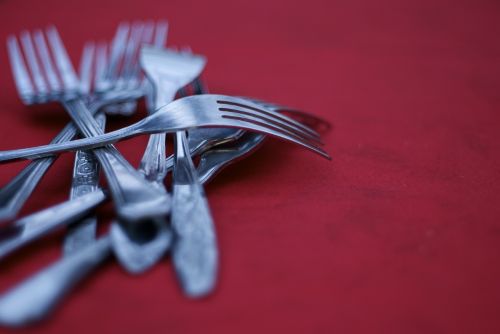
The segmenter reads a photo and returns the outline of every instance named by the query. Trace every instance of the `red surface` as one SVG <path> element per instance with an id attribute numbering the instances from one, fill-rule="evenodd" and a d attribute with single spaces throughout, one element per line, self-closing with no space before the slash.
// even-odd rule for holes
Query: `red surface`
<path id="1" fill-rule="evenodd" d="M 0 1 L 0 41 L 9 34 L 53 23 L 59 28 L 73 58 L 77 60 L 84 40 L 110 38 L 119 20 L 139 18 L 166 18 L 171 22 L 170 44 L 190 46 L 210 59 L 205 77 L 212 92 L 255 96 L 301 108 L 325 117 L 335 124 L 335 130 L 325 135 L 326 147 L 335 160 L 329 162 L 296 147 L 272 139 L 257 154 L 223 172 L 207 189 L 218 232 L 221 252 L 220 282 L 215 294 L 202 301 L 190 301 L 182 296 L 168 259 L 144 276 L 130 278 L 112 260 L 75 291 L 48 322 L 19 333 L 369 333 L 500 333 L 500 279 L 499 132 L 500 80 L 500 3 L 496 1 L 234 1 L 84 1 Z M 25 108 L 17 98 L 4 46 L 0 53 L 0 150 L 47 143 L 68 119 L 60 107 Z M 1 263 L 0 292 L 58 258 L 62 233 L 54 235 Z M 72 158 L 68 153 L 56 162 L 22 213 L 28 213 L 67 198 Z M 118 145 L 125 155 L 136 164 L 146 141 L 142 137 Z M 0 165 L 0 183 L 5 184 L 24 164 Z M 115 126 L 123 126 L 129 120 L 120 120 Z M 101 210 L 110 217 L 110 208 Z"/>

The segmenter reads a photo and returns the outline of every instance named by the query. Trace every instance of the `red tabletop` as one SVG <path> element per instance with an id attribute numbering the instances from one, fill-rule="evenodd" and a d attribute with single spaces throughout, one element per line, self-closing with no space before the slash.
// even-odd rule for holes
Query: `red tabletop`
<path id="1" fill-rule="evenodd" d="M 277 140 L 268 140 L 259 152 L 224 171 L 206 189 L 216 224 L 221 254 L 220 282 L 214 294 L 204 300 L 189 300 L 181 294 L 168 258 L 143 276 L 128 276 L 112 259 L 73 292 L 48 321 L 18 333 L 485 333 L 500 333 L 500 197 L 500 113 L 500 2 L 490 1 L 335 1 L 329 0 L 279 1 L 110 1 L 4 0 L 0 2 L 0 41 L 5 41 L 6 35 L 55 23 L 75 63 L 86 40 L 110 39 L 120 20 L 168 18 L 170 25 L 170 45 L 187 46 L 209 58 L 205 76 L 211 92 L 253 96 L 307 110 L 331 121 L 335 128 L 324 136 L 326 147 L 333 157 L 332 163 L 296 146 Z M 18 99 L 10 72 L 5 46 L 0 46 L 0 150 L 48 143 L 69 119 L 59 105 L 26 108 Z M 0 292 L 59 258 L 63 233 L 56 233 L 20 252 L 0 264 Z M 49 172 L 21 213 L 26 214 L 67 199 L 73 155 L 64 153 Z M 136 165 L 147 142 L 144 136 L 117 145 L 124 155 Z M 25 165 L 24 161 L 0 166 L 0 181 L 3 185 Z M 133 118 L 110 119 L 112 129 L 143 118 L 143 112 Z M 113 215 L 109 205 L 98 211 L 105 222 Z"/>

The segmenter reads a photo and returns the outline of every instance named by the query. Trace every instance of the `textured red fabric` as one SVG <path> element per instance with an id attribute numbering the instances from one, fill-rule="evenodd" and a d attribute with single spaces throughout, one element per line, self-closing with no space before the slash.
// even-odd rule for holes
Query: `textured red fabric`
<path id="1" fill-rule="evenodd" d="M 168 259 L 140 278 L 126 275 L 112 259 L 69 297 L 47 322 L 18 333 L 452 333 L 500 333 L 500 279 L 499 132 L 500 80 L 500 3 L 496 1 L 395 1 L 270 0 L 264 1 L 219 0 L 215 1 L 115 1 L 1 0 L 0 5 L 0 40 L 4 42 L 8 34 L 53 24 L 58 27 L 73 59 L 77 61 L 84 41 L 111 38 L 118 21 L 146 18 L 170 20 L 170 45 L 188 45 L 209 58 L 205 77 L 212 92 L 253 96 L 301 108 L 330 120 L 336 127 L 323 138 L 334 162 L 329 162 L 291 144 L 270 139 L 258 153 L 224 171 L 207 188 L 219 238 L 221 254 L 220 282 L 214 295 L 200 301 L 189 300 L 181 294 Z M 10 72 L 5 46 L 0 46 L 0 150 L 47 143 L 69 119 L 60 106 L 23 107 L 17 96 Z M 38 242 L 0 264 L 0 292 L 60 257 L 61 232 Z M 54 165 L 23 210 L 23 215 L 67 198 L 73 155 L 64 153 Z M 136 165 L 147 139 L 140 137 L 117 145 Z M 5 184 L 25 163 L 0 165 L 0 184 Z M 143 116 L 109 121 L 112 127 L 120 127 Z M 100 209 L 101 216 L 111 218 L 111 207 Z"/>

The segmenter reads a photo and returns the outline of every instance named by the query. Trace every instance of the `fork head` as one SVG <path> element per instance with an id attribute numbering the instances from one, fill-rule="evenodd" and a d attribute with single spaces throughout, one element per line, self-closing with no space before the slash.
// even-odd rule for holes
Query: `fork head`
<path id="1" fill-rule="evenodd" d="M 156 22 L 150 21 L 135 21 L 131 23 L 123 22 L 118 27 L 114 38 L 109 48 L 109 57 L 105 58 L 108 65 L 104 71 L 98 76 L 99 80 L 95 82 L 95 92 L 102 97 L 107 93 L 113 94 L 117 91 L 130 90 L 134 91 L 145 90 L 145 86 L 143 82 L 138 59 L 139 50 L 142 45 L 149 44 L 155 45 L 162 48 L 166 42 L 168 27 L 168 22 L 160 20 Z M 105 111 L 110 114 L 117 114 L 129 115 L 135 111 L 136 103 L 132 101 L 129 102 L 105 107 Z"/>
<path id="2" fill-rule="evenodd" d="M 185 52 L 179 52 L 163 48 L 148 46 L 144 46 L 140 52 L 140 63 L 147 76 L 153 83 L 156 89 L 156 105 L 161 106 L 171 101 L 179 89 L 185 86 L 197 78 L 201 73 L 206 63 L 205 57 Z"/>
<path id="3" fill-rule="evenodd" d="M 27 104 L 42 103 L 56 100 L 67 99 L 81 95 L 81 85 L 64 46 L 56 29 L 52 26 L 43 31 L 37 29 L 33 32 L 23 31 L 20 35 L 20 48 L 17 38 L 13 35 L 9 36 L 7 40 L 7 44 L 11 66 L 20 98 Z"/>
<path id="4" fill-rule="evenodd" d="M 224 95 L 202 94 L 178 99 L 157 110 L 155 114 L 145 119 L 137 125 L 139 132 L 170 132 L 188 129 L 194 127 L 227 127 L 240 128 L 271 135 L 304 146 L 330 160 L 329 155 L 321 148 L 322 144 L 318 133 L 312 129 L 288 117 L 248 100 Z"/>

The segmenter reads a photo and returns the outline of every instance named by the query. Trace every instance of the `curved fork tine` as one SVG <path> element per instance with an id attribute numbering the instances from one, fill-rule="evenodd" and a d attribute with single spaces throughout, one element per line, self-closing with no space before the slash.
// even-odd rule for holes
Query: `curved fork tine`
<path id="1" fill-rule="evenodd" d="M 300 128 L 303 132 L 307 132 L 312 137 L 320 138 L 320 136 L 317 132 L 310 128 L 286 116 L 280 114 L 271 110 L 265 110 L 262 106 L 253 103 L 245 99 L 245 103 L 242 103 L 234 101 L 226 101 L 222 100 L 217 102 L 220 104 L 228 105 L 228 108 L 235 109 L 235 107 L 239 107 L 243 108 L 250 109 L 249 111 L 255 114 L 255 112 L 263 114 L 280 120 L 285 123 L 294 128 Z"/>
<path id="2" fill-rule="evenodd" d="M 293 133 L 299 136 L 307 138 L 309 141 L 314 142 L 319 144 L 323 144 L 318 136 L 313 136 L 308 132 L 302 130 L 302 127 L 296 127 L 287 122 L 282 121 L 283 118 L 272 117 L 275 115 L 268 112 L 255 112 L 254 108 L 251 109 L 232 105 L 224 105 L 224 107 L 219 107 L 219 110 L 225 114 L 233 114 L 244 115 L 252 118 L 257 121 L 260 120 L 266 123 L 271 123 L 278 127 L 285 129 L 291 133 Z"/>
<path id="3" fill-rule="evenodd" d="M 237 112 L 224 113 L 223 118 L 228 115 L 239 119 L 243 119 L 247 121 L 255 124 L 259 124 L 270 128 L 297 139 L 304 142 L 312 145 L 318 147 L 324 144 L 314 141 L 307 137 L 302 134 L 287 128 L 271 120 L 266 119 L 261 117 L 256 117 L 250 114 L 244 114 Z"/>
<path id="4" fill-rule="evenodd" d="M 310 113 L 291 107 L 261 100 L 254 98 L 245 98 L 264 107 L 264 108 L 290 116 L 294 116 L 293 118 L 303 124 L 313 129 L 318 132 L 322 132 L 330 130 L 332 126 L 330 122 L 320 117 Z"/>
<path id="5" fill-rule="evenodd" d="M 328 153 L 319 147 L 307 142 L 292 134 L 290 134 L 283 130 L 284 129 L 277 128 L 271 125 L 250 119 L 246 116 L 241 117 L 230 115 L 222 115 L 222 117 L 230 120 L 233 122 L 237 121 L 240 127 L 244 128 L 251 131 L 255 131 L 259 132 L 280 138 L 295 143 L 308 149 L 324 157 L 329 160 L 332 160 Z"/>

